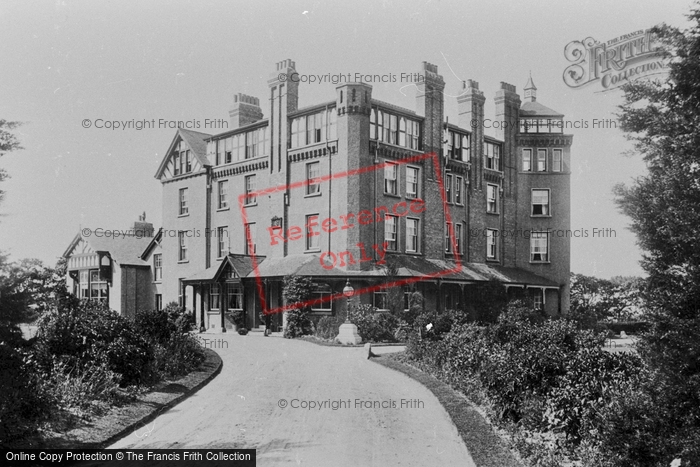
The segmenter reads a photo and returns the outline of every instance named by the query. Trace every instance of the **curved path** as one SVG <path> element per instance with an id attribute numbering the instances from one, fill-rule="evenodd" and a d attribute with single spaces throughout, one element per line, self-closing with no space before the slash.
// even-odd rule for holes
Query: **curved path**
<path id="1" fill-rule="evenodd" d="M 266 338 L 257 333 L 242 336 L 230 334 L 201 334 L 222 358 L 223 368 L 220 374 L 206 386 L 147 425 L 128 435 L 109 448 L 256 448 L 258 466 L 296 465 L 301 466 L 475 466 L 448 414 L 430 391 L 410 378 L 367 360 L 363 348 L 325 347 L 306 342 L 273 337 Z M 313 401 L 317 404 L 327 401 L 325 407 L 308 410 L 299 406 Z"/>

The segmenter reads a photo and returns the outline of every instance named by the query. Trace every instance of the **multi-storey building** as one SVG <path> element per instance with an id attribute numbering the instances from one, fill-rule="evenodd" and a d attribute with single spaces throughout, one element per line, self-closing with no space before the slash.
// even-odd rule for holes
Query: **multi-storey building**
<path id="1" fill-rule="evenodd" d="M 214 135 L 179 129 L 155 176 L 163 185 L 163 227 L 139 259 L 158 268 L 157 289 L 164 302 L 176 300 L 195 312 L 199 324 L 206 329 L 231 327 L 227 312 L 244 309 L 248 327 L 260 326 L 261 297 L 269 308 L 282 306 L 282 279 L 289 274 L 307 275 L 314 280 L 318 299 L 340 293 L 348 281 L 357 290 L 387 281 L 380 265 L 388 256 L 398 265 L 398 278 L 426 278 L 411 285 L 423 294 L 427 307 L 439 310 L 466 306 L 472 285 L 496 279 L 510 291 L 527 294 L 550 314 L 567 313 L 569 301 L 570 211 L 570 148 L 573 136 L 564 134 L 563 116 L 537 102 L 535 85 L 528 79 L 523 104 L 514 86 L 503 82 L 495 98 L 495 119 L 484 121 L 485 98 L 476 81 L 466 81 L 457 100 L 459 116 L 456 125 L 446 123 L 444 82 L 435 65 L 423 62 L 414 112 L 373 98 L 370 84 L 344 82 L 336 87 L 334 99 L 298 109 L 299 82 L 279 78 L 296 74 L 294 61 L 280 61 L 268 81 L 266 119 L 258 98 L 237 94 L 230 114 L 232 130 Z M 386 309 L 387 292 L 380 290 L 360 296 L 359 300 Z M 313 313 L 334 314 L 338 304 L 331 300 L 317 303 Z M 493 137 L 483 134 L 486 126 L 499 128 Z M 461 269 L 442 275 L 435 273 L 459 265 Z"/>

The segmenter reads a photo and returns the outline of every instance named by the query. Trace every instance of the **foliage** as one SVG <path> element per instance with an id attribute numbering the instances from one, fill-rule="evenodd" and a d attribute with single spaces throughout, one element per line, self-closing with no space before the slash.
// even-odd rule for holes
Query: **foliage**
<path id="1" fill-rule="evenodd" d="M 398 315 L 401 320 L 405 322 L 410 326 L 414 324 L 416 319 L 424 310 L 424 300 L 423 296 L 420 292 L 416 291 L 410 292 L 408 302 L 409 306 L 408 310 L 402 310 Z"/>
<path id="2" fill-rule="evenodd" d="M 189 333 L 194 327 L 194 316 L 175 302 L 170 302 L 163 310 L 142 310 L 136 313 L 133 325 L 153 349 L 153 359 L 149 362 L 147 374 L 156 379 L 183 375 L 197 368 L 205 359 L 204 352 L 197 338 Z"/>
<path id="3" fill-rule="evenodd" d="M 4 156 L 7 152 L 24 149 L 21 146 L 19 141 L 12 131 L 14 130 L 22 124 L 21 122 L 14 122 L 0 119 L 0 157 Z M 4 169 L 0 168 L 0 183 L 10 177 Z M 4 196 L 4 191 L 0 189 L 0 200 L 1 202 Z"/>
<path id="4" fill-rule="evenodd" d="M 395 333 L 400 324 L 399 318 L 392 314 L 387 312 L 378 312 L 376 308 L 368 304 L 360 304 L 351 306 L 348 313 L 350 322 L 357 326 L 359 334 L 364 342 L 396 342 Z"/>
<path id="5" fill-rule="evenodd" d="M 474 285 L 469 288 L 469 294 L 468 307 L 467 311 L 474 321 L 482 323 L 494 323 L 500 314 L 506 307 L 509 301 L 509 297 L 502 283 L 492 279 L 491 281 Z"/>
<path id="6" fill-rule="evenodd" d="M 616 401 L 618 388 L 631 385 L 645 369 L 640 358 L 632 354 L 609 354 L 601 349 L 604 337 L 587 330 L 580 330 L 571 320 L 552 320 L 539 311 L 533 310 L 527 302 L 513 301 L 499 317 L 497 322 L 486 326 L 473 322 L 455 319 L 461 315 L 453 312 L 449 329 L 443 323 L 434 337 L 421 339 L 415 335 L 409 342 L 407 353 L 408 358 L 465 393 L 488 398 L 488 402 L 503 424 L 514 423 L 522 429 L 535 430 L 543 434 L 564 433 L 574 447 L 583 443 L 597 447 L 601 445 L 600 435 L 610 421 L 599 414 Z M 546 455 L 538 453 L 544 460 Z M 529 449 L 533 454 L 538 450 Z"/>
<path id="7" fill-rule="evenodd" d="M 237 327 L 239 329 L 245 328 L 245 324 L 246 320 L 245 311 L 241 309 L 236 309 L 231 311 L 231 317 L 233 322 Z"/>
<path id="8" fill-rule="evenodd" d="M 293 275 L 284 277 L 283 296 L 286 303 L 292 307 L 287 313 L 286 327 L 283 334 L 285 338 L 295 338 L 314 333 L 313 323 L 309 317 L 310 309 L 307 302 L 311 299 L 314 286 L 310 278 L 301 276 L 296 276 Z"/>
<path id="9" fill-rule="evenodd" d="M 94 400 L 110 400 L 114 395 L 119 385 L 120 375 L 110 370 L 104 362 L 98 363 L 91 363 L 83 367 L 75 365 L 70 366 L 65 361 L 55 358 L 52 366 L 45 374 L 46 387 L 44 388 L 47 394 L 52 398 L 54 403 L 60 407 L 67 409 L 87 409 Z"/>
<path id="10" fill-rule="evenodd" d="M 84 300 L 73 308 L 51 310 L 41 317 L 37 336 L 36 353 L 39 363 L 47 370 L 52 367 L 54 355 L 60 357 L 68 367 L 86 367 L 92 363 L 105 362 L 110 370 L 121 375 L 121 385 L 137 384 L 147 379 L 148 362 L 153 359 L 153 345 L 136 330 L 132 322 L 112 311 L 106 305 L 96 301 Z"/>
<path id="11" fill-rule="evenodd" d="M 418 315 L 413 323 L 418 327 L 420 337 L 425 339 L 434 340 L 441 339 L 443 335 L 449 332 L 453 325 L 457 325 L 462 324 L 468 321 L 469 317 L 467 313 L 460 310 L 446 310 L 440 313 L 433 310 L 429 310 Z"/>
<path id="12" fill-rule="evenodd" d="M 46 417 L 51 402 L 42 389 L 42 378 L 30 353 L 24 349 L 16 347 L 8 340 L 0 336 L 0 447 L 9 441 L 20 437 L 34 430 L 37 423 Z"/>
<path id="13" fill-rule="evenodd" d="M 643 384 L 637 398 L 641 403 L 652 400 L 654 408 L 650 418 L 641 423 L 634 433 L 626 432 L 635 442 L 655 439 L 656 446 L 664 447 L 665 451 L 653 456 L 666 462 L 683 452 L 692 452 L 678 440 L 678 432 L 694 437 L 685 442 L 699 444 L 697 436 L 700 431 L 700 287 L 700 251 L 697 247 L 699 239 L 697 227 L 700 223 L 700 84 L 697 77 L 700 72 L 700 10 L 696 5 L 689 15 L 690 27 L 683 31 L 666 25 L 656 26 L 655 31 L 662 43 L 662 51 L 670 69 L 667 80 L 654 82 L 632 82 L 624 87 L 625 97 L 619 116 L 621 127 L 635 144 L 635 149 L 646 162 L 648 173 L 627 186 L 620 185 L 615 188 L 616 200 L 621 210 L 632 219 L 631 226 L 644 253 L 642 265 L 648 276 L 643 292 L 648 311 L 644 317 L 652 323 L 649 332 L 642 334 L 638 347 L 640 354 L 654 375 L 654 384 Z M 616 445 L 620 456 L 625 457 L 624 446 Z M 669 420 L 676 420 L 671 430 L 667 424 Z M 692 455 L 698 460 L 697 449 Z M 633 408 L 621 406 L 625 411 Z"/>
<path id="14" fill-rule="evenodd" d="M 570 318 L 577 322 L 582 329 L 602 329 L 600 323 L 605 320 L 613 319 L 618 320 L 627 319 L 638 314 L 642 307 L 641 292 L 643 285 L 643 279 L 635 277 L 616 277 L 610 280 L 602 279 L 594 277 L 571 273 L 570 282 Z"/>
<path id="15" fill-rule="evenodd" d="M 586 435 L 592 433 L 607 422 L 598 415 L 605 404 L 605 399 L 610 400 L 611 391 L 620 386 L 628 385 L 642 369 L 642 362 L 637 355 L 629 353 L 610 353 L 598 348 L 585 347 L 578 350 L 566 363 L 563 374 L 559 377 L 547 399 L 547 408 L 544 416 L 549 430 L 562 430 L 572 440 L 579 441 Z"/>
<path id="16" fill-rule="evenodd" d="M 319 320 L 315 327 L 315 331 L 314 335 L 319 338 L 328 340 L 332 340 L 336 338 L 339 333 L 339 328 L 343 321 L 340 317 L 330 316 L 322 316 Z"/>

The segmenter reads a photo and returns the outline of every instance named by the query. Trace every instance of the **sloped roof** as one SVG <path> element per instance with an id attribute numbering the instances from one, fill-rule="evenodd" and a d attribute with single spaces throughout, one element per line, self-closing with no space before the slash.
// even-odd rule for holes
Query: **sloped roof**
<path id="1" fill-rule="evenodd" d="M 212 136 L 212 135 L 191 130 L 179 128 L 176 133 L 162 160 L 156 173 L 154 178 L 160 178 L 162 175 L 166 167 L 171 154 L 179 139 L 185 141 L 195 157 L 203 167 L 211 166 L 212 165 L 206 154 L 206 150 L 207 144 L 206 140 Z"/>
<path id="2" fill-rule="evenodd" d="M 405 255 L 390 255 L 396 262 L 398 278 L 425 276 L 431 279 L 438 278 L 463 282 L 482 282 L 494 280 L 513 285 L 523 285 L 558 288 L 558 283 L 519 268 L 510 268 L 480 263 L 461 263 L 461 269 L 457 271 L 455 262 L 435 259 L 427 259 L 419 256 Z M 320 262 L 320 255 L 312 255 L 302 254 L 278 258 L 270 258 L 258 262 L 258 271 L 259 277 L 278 277 L 292 274 L 309 276 L 322 277 L 385 276 L 384 270 L 377 268 L 364 271 L 349 271 L 339 268 L 325 269 Z M 247 277 L 254 277 L 255 273 L 251 271 Z"/>
<path id="3" fill-rule="evenodd" d="M 238 254 L 229 254 L 219 263 L 204 270 L 198 272 L 184 279 L 185 282 L 197 282 L 218 281 L 221 275 L 228 267 L 232 267 L 236 272 L 240 278 L 249 276 L 253 270 L 253 259 L 251 256 Z M 265 256 L 256 256 L 256 263 L 259 264 L 265 260 Z"/>
<path id="4" fill-rule="evenodd" d="M 216 265 L 208 268 L 198 272 L 184 279 L 183 278 L 183 282 L 207 282 L 213 280 L 218 270 L 219 270 L 220 264 Z"/>
<path id="5" fill-rule="evenodd" d="M 179 134 L 183 138 L 199 161 L 202 166 L 211 166 L 211 163 L 208 159 L 206 153 L 207 146 L 206 139 L 210 138 L 213 135 L 186 129 L 178 129 Z"/>
<path id="6" fill-rule="evenodd" d="M 140 258 L 142 254 L 152 240 L 152 237 L 121 236 L 115 237 L 98 237 L 94 235 L 88 236 L 84 236 L 80 232 L 73 240 L 63 256 L 66 257 L 70 256 L 73 250 L 78 244 L 81 239 L 87 243 L 95 252 L 108 252 L 112 259 L 122 265 L 141 266 L 149 266 L 149 263 Z"/>
<path id="7" fill-rule="evenodd" d="M 520 117 L 563 117 L 564 115 L 553 110 L 547 107 L 536 101 L 532 102 L 525 102 L 521 107 L 519 113 Z"/>

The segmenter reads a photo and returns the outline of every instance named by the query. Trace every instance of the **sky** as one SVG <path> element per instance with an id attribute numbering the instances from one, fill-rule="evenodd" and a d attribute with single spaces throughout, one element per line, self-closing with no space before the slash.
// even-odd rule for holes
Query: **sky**
<path id="1" fill-rule="evenodd" d="M 293 59 L 300 74 L 400 74 L 420 71 L 423 60 L 437 65 L 446 82 L 445 99 L 449 121 L 457 121 L 456 97 L 464 79 L 477 80 L 486 98 L 486 118 L 494 118 L 494 97 L 502 80 L 515 85 L 521 97 L 530 72 L 538 90 L 538 101 L 573 120 L 612 119 L 623 97 L 620 90 L 604 92 L 595 84 L 572 90 L 561 79 L 568 62 L 563 53 L 568 42 L 592 37 L 603 42 L 662 22 L 685 28 L 691 1 L 483 1 L 283 1 L 126 1 L 2 1 L 0 7 L 0 119 L 25 122 L 16 132 L 24 149 L 0 157 L 0 164 L 12 177 L 1 185 L 7 194 L 0 206 L 0 251 L 9 252 L 12 259 L 37 258 L 52 266 L 82 227 L 128 229 L 143 211 L 158 228 L 161 220 L 161 184 L 153 177 L 177 130 L 166 128 L 117 130 L 83 126 L 83 121 L 173 120 L 196 121 L 227 119 L 236 92 L 257 96 L 265 110 L 268 93 L 267 80 L 280 60 Z M 571 271 L 606 278 L 621 275 L 643 275 L 635 237 L 628 229 L 629 221 L 615 206 L 611 188 L 646 173 L 640 155 L 628 154 L 633 147 L 619 129 L 590 127 L 568 131 L 574 135 L 571 160 L 571 229 L 613 228 L 614 236 L 571 239 Z M 415 110 L 415 90 L 402 83 L 373 83 L 373 98 Z M 334 99 L 334 84 L 300 84 L 299 107 Z"/>

